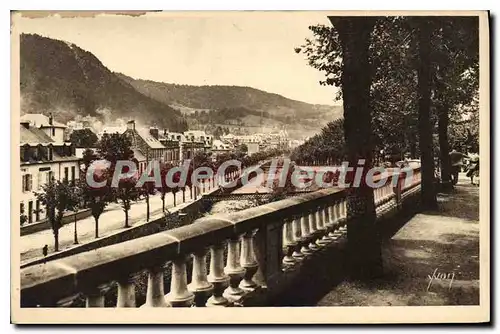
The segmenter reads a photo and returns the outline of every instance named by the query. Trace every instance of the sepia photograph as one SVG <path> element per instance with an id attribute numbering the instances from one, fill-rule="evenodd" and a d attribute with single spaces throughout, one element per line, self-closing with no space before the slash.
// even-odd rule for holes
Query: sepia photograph
<path id="1" fill-rule="evenodd" d="M 11 11 L 11 322 L 18 324 L 55 323 L 137 324 L 368 323 L 483 323 L 490 321 L 490 158 L 489 12 L 485 11 L 386 12 L 380 11 L 108 11 Z"/>

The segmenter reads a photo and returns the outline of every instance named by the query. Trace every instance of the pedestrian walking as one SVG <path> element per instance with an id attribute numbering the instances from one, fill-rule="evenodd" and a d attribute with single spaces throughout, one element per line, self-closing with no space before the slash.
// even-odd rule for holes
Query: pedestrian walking
<path id="1" fill-rule="evenodd" d="M 471 184 L 474 185 L 474 176 L 478 176 L 479 174 L 479 155 L 473 155 L 469 157 L 469 161 L 467 167 L 467 171 L 466 176 L 470 178 L 471 180 Z"/>
<path id="2" fill-rule="evenodd" d="M 451 171 L 452 185 L 456 185 L 458 181 L 459 172 L 461 171 L 463 164 L 463 159 L 465 155 L 464 154 L 453 149 L 449 154 L 450 158 L 451 167 Z"/>

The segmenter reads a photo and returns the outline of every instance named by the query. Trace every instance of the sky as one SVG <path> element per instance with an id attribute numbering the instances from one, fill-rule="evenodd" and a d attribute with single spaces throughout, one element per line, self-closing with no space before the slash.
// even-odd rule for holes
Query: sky
<path id="1" fill-rule="evenodd" d="M 319 12 L 176 12 L 164 13 L 150 13 L 140 16 L 102 14 L 92 17 L 63 17 L 56 15 L 39 18 L 20 17 L 15 28 L 22 33 L 36 33 L 40 35 L 73 43 L 85 50 L 90 51 L 110 70 L 123 73 L 131 77 L 169 83 L 196 85 L 229 85 L 248 86 L 274 93 L 293 99 L 316 104 L 335 104 L 334 99 L 336 88 L 318 85 L 325 75 L 308 66 L 304 55 L 295 53 L 294 48 L 302 45 L 307 37 L 313 37 L 307 26 L 318 24 L 329 24 L 326 14 Z"/>

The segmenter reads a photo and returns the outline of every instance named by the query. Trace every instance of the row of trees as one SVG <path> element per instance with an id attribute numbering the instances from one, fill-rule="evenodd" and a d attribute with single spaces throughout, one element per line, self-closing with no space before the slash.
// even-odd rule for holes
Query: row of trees
<path id="1" fill-rule="evenodd" d="M 328 123 L 320 132 L 292 151 L 290 158 L 300 165 L 339 165 L 345 160 L 346 155 L 343 126 L 343 119 L 338 119 Z"/>
<path id="2" fill-rule="evenodd" d="M 323 133 L 314 138 L 293 154 L 304 160 L 316 161 L 325 153 L 334 161 L 344 156 L 351 166 L 357 166 L 359 158 L 365 160 L 364 169 L 366 173 L 372 166 L 375 152 L 384 151 L 388 153 L 409 152 L 413 157 L 420 156 L 422 164 L 422 205 L 429 210 L 437 207 L 434 183 L 434 166 L 435 144 L 439 148 L 443 181 L 449 184 L 450 176 L 449 164 L 450 135 L 454 136 L 455 144 L 462 143 L 468 145 L 467 150 L 478 150 L 474 129 L 461 138 L 451 128 L 476 120 L 477 108 L 472 107 L 466 110 L 477 97 L 479 72 L 478 17 L 329 17 L 333 27 L 318 25 L 309 28 L 315 36 L 295 51 L 305 55 L 310 65 L 325 74 L 325 80 L 320 84 L 340 87 L 337 98 L 342 99 L 344 106 L 344 117 L 342 127 L 345 144 L 336 148 Z M 372 188 L 363 183 L 360 187 L 347 189 L 348 218 L 352 221 L 348 226 L 348 248 L 350 272 L 354 279 L 370 280 L 382 274 L 382 265 L 380 241 L 375 223 L 376 216 Z M 333 145 L 335 151 L 328 153 L 328 146 Z M 330 123 L 331 127 L 340 127 L 340 123 Z"/>
<path id="3" fill-rule="evenodd" d="M 214 175 L 222 164 L 229 160 L 240 160 L 242 168 L 254 165 L 267 158 L 281 154 L 279 150 L 272 150 L 249 156 L 240 151 L 218 155 L 213 160 L 210 154 L 201 152 L 195 155 L 190 163 L 185 184 L 181 186 L 173 186 L 166 183 L 167 175 L 171 169 L 177 166 L 164 162 L 160 162 L 161 185 L 156 185 L 154 181 L 145 181 L 141 187 L 137 187 L 140 175 L 136 173 L 120 179 L 116 187 L 112 187 L 112 180 L 118 161 L 126 160 L 138 163 L 134 156 L 129 137 L 118 134 L 105 134 L 96 144 L 97 150 L 86 149 L 83 154 L 81 169 L 81 176 L 75 183 L 71 183 L 66 180 L 61 181 L 53 179 L 42 187 L 40 192 L 36 194 L 38 200 L 44 205 L 54 236 L 55 251 L 59 251 L 59 233 L 65 213 L 75 212 L 75 243 L 78 243 L 76 216 L 76 212 L 81 209 L 89 208 L 95 222 L 95 237 L 99 238 L 99 218 L 110 203 L 119 203 L 124 213 L 124 228 L 129 227 L 129 211 L 133 203 L 143 197 L 146 202 L 146 221 L 150 220 L 150 196 L 157 194 L 161 195 L 163 213 L 166 209 L 166 197 L 170 192 L 173 197 L 173 205 L 176 206 L 176 194 L 182 191 L 182 201 L 186 200 L 186 188 L 189 188 L 192 198 L 197 196 L 197 189 L 192 182 L 192 176 L 195 168 L 204 167 L 210 168 Z M 103 187 L 92 187 L 85 179 L 91 165 L 95 183 L 105 183 Z M 225 175 L 219 175 L 226 179 L 239 169 L 235 166 L 231 166 L 225 170 Z M 171 175 L 173 184 L 179 183 L 182 171 L 178 170 Z M 21 211 L 21 224 L 26 221 L 26 214 Z M 215 186 L 216 176 L 209 181 Z M 154 171 L 150 170 L 148 176 L 154 176 Z M 108 161 L 110 165 L 104 165 L 104 161 Z M 122 170 L 126 174 L 129 170 Z"/>
<path id="4" fill-rule="evenodd" d="M 379 17 L 374 19 L 368 52 L 371 80 L 369 106 L 371 113 L 372 138 L 374 159 L 379 155 L 394 157 L 399 160 L 407 153 L 414 157 L 421 155 L 418 131 L 419 116 L 418 93 L 417 95 L 419 52 L 417 37 L 417 21 L 410 17 Z M 464 152 L 478 152 L 479 129 L 470 125 L 478 125 L 478 29 L 477 18 L 465 17 L 457 17 L 449 18 L 440 17 L 428 20 L 429 61 L 432 66 L 429 71 L 430 107 L 430 127 L 436 135 L 431 142 L 436 146 L 435 155 L 441 159 L 444 169 L 444 179 L 449 179 L 449 170 L 447 164 L 450 146 Z M 335 27 L 313 26 L 314 39 L 310 39 L 301 47 L 295 50 L 306 55 L 310 65 L 324 72 L 327 78 L 321 84 L 341 86 L 342 47 L 339 35 Z M 342 119 L 330 123 L 319 135 L 312 138 L 296 151 L 294 155 L 299 160 L 309 164 L 335 162 L 345 155 Z M 342 99 L 342 89 L 336 97 Z M 327 134 L 328 128 L 336 130 Z"/>

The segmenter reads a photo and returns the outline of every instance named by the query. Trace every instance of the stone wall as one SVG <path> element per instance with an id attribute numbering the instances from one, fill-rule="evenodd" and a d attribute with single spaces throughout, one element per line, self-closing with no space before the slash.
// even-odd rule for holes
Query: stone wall
<path id="1" fill-rule="evenodd" d="M 32 234 L 41 231 L 51 229 L 51 225 L 47 219 L 43 219 L 42 221 L 34 223 L 21 226 L 20 231 L 21 236 Z M 91 209 L 86 209 L 80 211 L 76 213 L 77 220 L 83 219 L 91 216 Z M 66 213 L 61 221 L 63 225 L 73 222 L 74 220 L 75 213 Z"/>
<path id="2" fill-rule="evenodd" d="M 72 248 L 49 255 L 42 259 L 38 259 L 21 265 L 21 269 L 34 265 L 62 258 L 84 252 L 134 239 L 146 236 L 166 230 L 175 228 L 189 224 L 198 218 L 203 213 L 203 202 L 200 200 L 185 205 L 181 205 L 171 210 L 172 216 L 166 221 L 163 217 L 152 220 L 150 222 L 137 226 L 133 226 L 125 230 L 121 230 L 112 234 L 77 246 Z"/>

